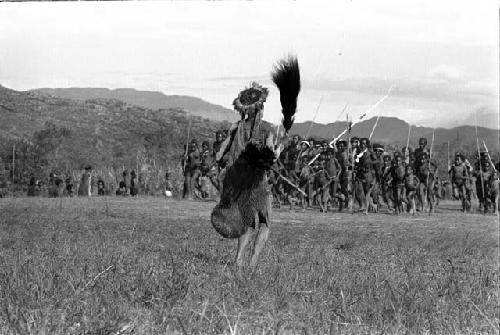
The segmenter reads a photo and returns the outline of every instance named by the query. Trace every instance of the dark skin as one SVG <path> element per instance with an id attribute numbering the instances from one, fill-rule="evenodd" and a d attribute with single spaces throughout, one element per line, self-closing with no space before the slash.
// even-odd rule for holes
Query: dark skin
<path id="1" fill-rule="evenodd" d="M 422 149 L 422 152 L 425 148 L 427 144 L 426 141 L 422 140 L 419 140 L 419 147 L 421 151 Z"/>
<path id="2" fill-rule="evenodd" d="M 403 209 L 402 203 L 404 199 L 404 182 L 405 170 L 403 165 L 403 161 L 401 156 L 396 156 L 394 164 L 391 170 L 393 192 L 394 202 L 396 213 L 402 213 Z"/>
<path id="3" fill-rule="evenodd" d="M 462 159 L 463 158 L 459 156 L 455 156 L 455 165 L 450 169 L 449 173 L 451 177 L 453 190 L 454 192 L 462 202 L 462 209 L 465 213 L 465 211 L 469 210 L 470 204 L 470 190 L 466 184 L 470 177 L 469 172 Z"/>

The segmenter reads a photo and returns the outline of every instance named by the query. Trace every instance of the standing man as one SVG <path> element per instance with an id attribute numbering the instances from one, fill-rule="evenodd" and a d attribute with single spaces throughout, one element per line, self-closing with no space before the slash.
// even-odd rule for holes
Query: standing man
<path id="1" fill-rule="evenodd" d="M 433 213 L 435 209 L 436 198 L 435 197 L 435 188 L 436 178 L 438 174 L 438 170 L 437 165 L 433 160 L 431 160 L 426 150 L 418 154 L 420 161 L 416 161 L 415 164 L 418 168 L 417 173 L 417 177 L 420 183 L 418 186 L 417 193 L 419 205 L 421 207 L 422 211 L 426 210 L 425 206 L 428 201 L 429 207 L 429 212 Z"/>
<path id="2" fill-rule="evenodd" d="M 347 145 L 347 141 L 341 140 L 336 143 L 337 148 L 337 152 L 335 153 L 335 157 L 339 164 L 341 171 L 339 177 L 340 194 L 339 199 L 339 211 L 341 211 L 349 205 L 349 194 L 350 190 L 349 188 L 350 176 L 352 172 L 348 169 L 350 169 L 350 158 L 346 150 Z"/>
<path id="3" fill-rule="evenodd" d="M 200 164 L 201 175 L 200 179 L 202 198 L 209 198 L 212 190 L 211 184 L 218 189 L 217 172 L 218 172 L 212 155 L 213 151 L 210 150 L 210 144 L 207 140 L 202 143 L 201 158 L 201 166 Z"/>
<path id="4" fill-rule="evenodd" d="M 335 152 L 333 148 L 328 148 L 326 151 L 326 164 L 325 168 L 329 179 L 329 184 L 328 189 L 332 205 L 335 200 L 338 199 L 337 192 L 339 187 L 340 175 L 342 171 L 342 167 L 336 158 Z"/>
<path id="5" fill-rule="evenodd" d="M 449 173 L 452 184 L 453 192 L 456 198 L 460 199 L 462 206 L 462 212 L 469 212 L 471 205 L 470 201 L 471 196 L 470 177 L 470 173 L 468 168 L 464 161 L 464 156 L 460 153 L 456 153 L 454 165 L 450 168 Z"/>
<path id="6" fill-rule="evenodd" d="M 418 171 L 420 166 L 422 162 L 422 155 L 427 154 L 425 155 L 430 156 L 429 150 L 426 148 L 427 144 L 427 139 L 423 137 L 422 136 L 419 140 L 419 147 L 414 151 L 415 163 L 415 171 Z"/>
<path id="7" fill-rule="evenodd" d="M 298 135 L 293 135 L 292 140 L 288 147 L 286 151 L 286 167 L 288 176 L 294 179 L 295 181 L 297 178 L 297 173 L 300 173 L 300 171 L 296 172 L 297 168 L 299 155 L 300 154 L 299 141 L 300 139 Z"/>
<path id="8" fill-rule="evenodd" d="M 188 151 L 187 160 L 185 164 L 184 178 L 184 185 L 183 198 L 187 198 L 189 200 L 193 200 L 193 190 L 201 173 L 200 166 L 201 168 L 201 156 L 198 147 L 196 139 L 192 139 L 188 146 Z"/>
<path id="9" fill-rule="evenodd" d="M 297 184 L 299 180 L 300 170 L 300 163 L 298 160 L 300 152 L 299 143 L 300 139 L 298 135 L 293 135 L 292 140 L 286 150 L 285 155 L 285 161 L 286 175 L 290 181 L 291 181 L 295 184 Z M 287 183 L 283 186 L 285 186 L 285 192 L 287 196 L 290 206 L 290 210 L 294 209 L 293 208 L 293 197 L 295 190 L 292 186 Z"/>
<path id="10" fill-rule="evenodd" d="M 223 131 L 221 130 L 217 130 L 215 134 L 215 140 L 212 146 L 212 157 L 216 157 L 215 156 L 217 153 L 219 151 L 224 139 L 223 138 Z"/>

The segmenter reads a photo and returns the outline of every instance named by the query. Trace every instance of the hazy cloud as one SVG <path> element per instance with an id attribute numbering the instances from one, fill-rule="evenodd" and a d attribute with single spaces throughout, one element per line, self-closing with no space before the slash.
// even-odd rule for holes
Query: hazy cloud
<path id="1" fill-rule="evenodd" d="M 316 122 L 334 122 L 344 105 L 349 101 L 349 116 L 356 117 L 364 112 L 394 85 L 392 95 L 374 113 L 403 118 L 413 123 L 448 125 L 468 120 L 471 112 L 483 108 L 494 111 L 498 109 L 498 6 L 496 1 L 419 0 L 410 4 L 397 0 L 328 1 L 192 2 L 187 1 L 135 2 L 106 2 L 4 3 L 0 8 L 0 84 L 19 90 L 41 87 L 84 87 L 133 88 L 196 96 L 231 109 L 231 103 L 240 90 L 254 80 L 269 86 L 270 92 L 266 106 L 265 119 L 276 123 L 280 121 L 279 93 L 271 84 L 269 74 L 275 61 L 289 52 L 298 54 L 303 80 L 303 89 L 299 98 L 298 121 L 312 119 L 320 97 L 324 97 Z"/>
<path id="2" fill-rule="evenodd" d="M 464 71 L 461 69 L 455 66 L 447 65 L 440 65 L 433 67 L 429 72 L 429 77 L 433 79 L 438 79 L 448 81 L 450 82 L 459 80 L 460 79 L 464 76 Z"/>

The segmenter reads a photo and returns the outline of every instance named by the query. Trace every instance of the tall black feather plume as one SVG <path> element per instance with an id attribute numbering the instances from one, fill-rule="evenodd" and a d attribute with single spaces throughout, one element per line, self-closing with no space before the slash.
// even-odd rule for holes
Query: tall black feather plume
<path id="1" fill-rule="evenodd" d="M 297 98 L 301 88 L 299 66 L 298 61 L 296 56 L 288 56 L 288 57 L 277 62 L 271 75 L 274 83 L 278 88 L 280 92 L 280 100 L 282 108 L 283 118 L 282 123 L 287 133 L 294 123 L 294 116 L 297 106 Z"/>

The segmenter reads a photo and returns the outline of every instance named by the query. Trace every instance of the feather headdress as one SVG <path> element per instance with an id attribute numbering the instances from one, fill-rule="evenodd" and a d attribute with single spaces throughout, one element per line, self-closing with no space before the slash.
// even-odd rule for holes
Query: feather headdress
<path id="1" fill-rule="evenodd" d="M 241 91 L 238 96 L 233 102 L 233 105 L 236 111 L 237 111 L 244 117 L 248 116 L 253 117 L 255 113 L 263 108 L 263 105 L 267 98 L 268 94 L 268 89 L 262 86 L 255 82 L 252 82 L 250 86 Z"/>
<path id="2" fill-rule="evenodd" d="M 295 56 L 288 56 L 288 57 L 277 62 L 271 75 L 274 83 L 280 91 L 280 102 L 281 102 L 283 118 L 282 123 L 286 132 L 288 132 L 294 121 L 294 116 L 297 106 L 297 98 L 301 88 L 300 77 L 300 73 L 298 61 Z"/>

